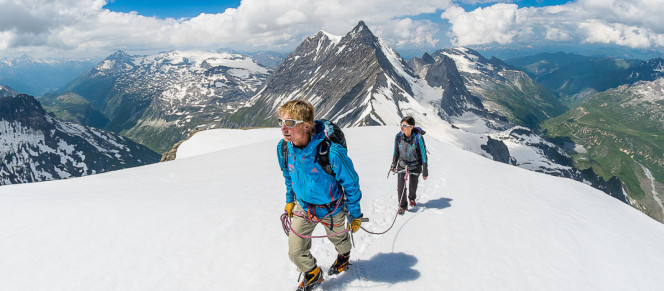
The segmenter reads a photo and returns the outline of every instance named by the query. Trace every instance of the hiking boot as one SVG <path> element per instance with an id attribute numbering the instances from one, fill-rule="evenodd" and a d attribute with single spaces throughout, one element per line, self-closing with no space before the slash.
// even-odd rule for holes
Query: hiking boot
<path id="1" fill-rule="evenodd" d="M 415 200 L 409 200 L 409 204 L 411 207 L 415 207 L 416 205 L 416 204 Z"/>
<path id="2" fill-rule="evenodd" d="M 343 254 L 339 254 L 333 265 L 329 268 L 328 273 L 328 275 L 335 275 L 347 270 L 349 264 L 350 252 Z"/>
<path id="3" fill-rule="evenodd" d="M 404 208 L 399 208 L 398 213 L 399 215 L 403 215 L 405 213 L 406 209 Z"/>
<path id="4" fill-rule="evenodd" d="M 317 266 L 315 266 L 312 270 L 305 273 L 304 274 L 304 278 L 300 283 L 298 288 L 297 291 L 308 291 L 313 289 L 320 284 L 323 280 L 322 270 Z"/>

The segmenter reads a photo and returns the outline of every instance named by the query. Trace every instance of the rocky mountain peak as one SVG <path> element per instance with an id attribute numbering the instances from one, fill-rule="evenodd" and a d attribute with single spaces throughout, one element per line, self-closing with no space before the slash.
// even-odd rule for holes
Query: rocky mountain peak
<path id="1" fill-rule="evenodd" d="M 119 50 L 114 53 L 115 54 L 110 55 L 96 66 L 93 71 L 99 72 L 110 73 L 110 74 L 117 73 L 129 70 L 135 66 L 133 57 L 123 51 Z"/>
<path id="2" fill-rule="evenodd" d="M 364 33 L 368 33 L 369 35 L 373 35 L 373 34 L 365 23 L 364 21 L 360 20 L 356 26 L 351 30 L 350 34 L 357 34 L 364 31 Z"/>
<path id="3" fill-rule="evenodd" d="M 434 58 L 427 52 L 425 52 L 422 57 L 421 59 L 424 64 L 431 64 L 435 62 Z"/>
<path id="4" fill-rule="evenodd" d="M 132 58 L 130 55 L 125 52 L 121 50 L 119 50 L 105 58 L 105 60 L 113 60 L 117 61 L 122 60 L 131 60 Z"/>
<path id="5" fill-rule="evenodd" d="M 35 126 L 42 127 L 47 124 L 45 117 L 47 112 L 42 108 L 40 104 L 34 97 L 24 94 L 19 94 L 15 96 L 8 96 L 0 98 L 0 119 L 10 122 L 18 121 L 27 126 Z"/>

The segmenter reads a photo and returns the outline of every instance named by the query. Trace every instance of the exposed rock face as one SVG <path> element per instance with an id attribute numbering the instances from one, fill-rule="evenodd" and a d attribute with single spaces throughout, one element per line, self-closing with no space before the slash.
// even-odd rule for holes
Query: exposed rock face
<path id="1" fill-rule="evenodd" d="M 412 102 L 413 91 L 410 80 L 416 77 L 401 58 L 392 49 L 371 33 L 364 23 L 360 22 L 354 29 L 343 37 L 321 32 L 307 39 L 292 53 L 284 61 L 269 78 L 258 94 L 251 99 L 246 108 L 241 109 L 222 124 L 231 127 L 258 126 L 273 125 L 277 107 L 286 100 L 300 98 L 308 100 L 315 106 L 318 113 L 317 118 L 329 119 L 343 127 L 366 125 L 382 125 L 388 123 L 383 118 L 387 115 L 400 117 L 399 107 L 401 102 Z M 377 107 L 390 104 L 384 111 L 379 111 Z"/>
<path id="2" fill-rule="evenodd" d="M 441 109 L 449 116 L 458 116 L 468 111 L 479 113 L 485 111 L 480 99 L 472 95 L 467 89 L 454 61 L 448 57 L 444 56 L 437 61 L 434 61 L 429 67 L 424 78 L 430 86 L 445 88 L 441 102 Z"/>
<path id="3" fill-rule="evenodd" d="M 492 156 L 494 161 L 502 162 L 503 163 L 515 165 L 515 161 L 510 158 L 509 150 L 505 144 L 501 141 L 488 137 L 487 144 L 480 145 L 482 149 Z"/>
<path id="4" fill-rule="evenodd" d="M 46 113 L 39 103 L 31 96 L 20 94 L 16 96 L 0 98 L 0 155 L 3 161 L 0 165 L 0 185 L 33 182 L 82 176 L 157 162 L 159 157 L 156 153 L 126 138 L 104 131 L 62 121 Z"/>

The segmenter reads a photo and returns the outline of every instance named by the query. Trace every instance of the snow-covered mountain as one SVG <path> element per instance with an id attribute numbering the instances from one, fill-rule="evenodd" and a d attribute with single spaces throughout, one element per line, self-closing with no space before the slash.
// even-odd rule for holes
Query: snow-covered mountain
<path id="1" fill-rule="evenodd" d="M 270 77 L 263 88 L 248 102 L 246 106 L 225 121 L 224 125 L 233 127 L 273 125 L 276 109 L 286 100 L 301 98 L 310 101 L 316 108 L 319 117 L 331 120 L 344 127 L 353 126 L 394 124 L 399 121 L 404 108 L 421 107 L 414 98 L 415 92 L 413 86 L 417 81 L 416 77 L 396 52 L 371 32 L 364 22 L 360 22 L 355 28 L 344 36 L 337 36 L 322 31 L 304 40 L 281 64 Z"/>
<path id="2" fill-rule="evenodd" d="M 135 166 L 143 165 L 159 161 L 159 155 L 143 146 L 112 133 L 59 120 L 46 113 L 37 100 L 30 95 L 20 94 L 0 98 L 0 155 L 2 159 L 0 166 L 0 185 L 43 181 L 88 175 Z"/>
<path id="3" fill-rule="evenodd" d="M 417 73 L 433 86 L 437 85 L 432 77 L 439 73 L 441 66 L 448 67 L 452 60 L 463 79 L 463 83 L 472 96 L 481 100 L 481 106 L 491 113 L 496 113 L 513 123 L 525 126 L 532 127 L 549 118 L 562 114 L 566 109 L 555 95 L 529 77 L 525 72 L 517 70 L 496 58 L 487 59 L 474 50 L 462 47 L 437 50 L 430 58 L 430 64 L 418 66 Z M 410 61 L 411 65 L 416 62 L 423 63 L 420 59 L 415 58 Z M 455 110 L 453 116 L 458 116 L 464 113 L 460 110 Z M 474 107 L 480 107 L 476 103 Z"/>
<path id="4" fill-rule="evenodd" d="M 93 67 L 96 62 L 85 59 L 39 58 L 33 58 L 26 55 L 21 57 L 0 57 L 0 84 L 6 84 L 23 93 L 35 96 L 39 96 L 49 91 L 53 91 L 63 88 L 69 81 Z"/>
<path id="5" fill-rule="evenodd" d="M 273 126 L 275 122 L 277 108 L 287 100 L 301 98 L 310 101 L 316 108 L 316 118 L 325 118 L 345 127 L 398 124 L 403 116 L 412 115 L 425 130 L 446 128 L 446 134 L 456 136 L 455 142 L 458 146 L 486 157 L 532 170 L 587 182 L 626 202 L 620 183 L 604 181 L 592 172 L 575 170 L 571 159 L 562 149 L 538 136 L 526 128 L 509 123 L 506 116 L 487 110 L 483 104 L 485 98 L 477 97 L 466 88 L 466 84 L 475 84 L 473 88 L 495 86 L 499 83 L 511 83 L 510 88 L 527 88 L 508 76 L 519 75 L 533 82 L 525 73 L 512 71 L 505 66 L 492 65 L 479 56 L 473 58 L 479 62 L 473 62 L 458 55 L 445 56 L 440 50 L 437 61 L 433 56 L 415 66 L 421 74 L 425 72 L 424 78 L 417 76 L 401 57 L 384 42 L 373 35 L 364 22 L 360 23 L 345 36 L 335 36 L 322 31 L 306 40 L 276 69 L 259 92 L 242 108 L 221 123 L 228 127 L 242 127 Z M 457 49 L 451 52 L 468 53 L 466 57 L 470 58 L 472 51 Z M 453 122 L 456 128 L 451 128 L 449 122 Z"/>
<path id="6" fill-rule="evenodd" d="M 3 186 L 0 194 L 0 290 L 123 290 L 295 290 L 299 274 L 287 257 L 287 242 L 278 217 L 283 212 L 285 187 L 275 151 L 281 133 L 275 128 L 245 130 L 218 129 L 199 132 L 181 146 L 182 156 L 174 161 L 79 178 L 30 184 Z M 485 159 L 451 144 L 455 137 L 433 129 L 425 136 L 430 154 L 429 179 L 420 182 L 416 207 L 397 217 L 396 178 L 391 175 L 386 181 L 397 126 L 345 128 L 350 156 L 360 178 L 363 214 L 371 220 L 361 225 L 369 231 L 385 231 L 396 217 L 394 227 L 384 235 L 371 235 L 361 230 L 355 233 L 349 272 L 325 278 L 321 290 L 659 290 L 664 283 L 661 271 L 664 267 L 664 226 L 636 210 L 582 183 L 525 170 Z M 313 252 L 322 268 L 329 268 L 336 256 L 336 251 L 326 239 L 314 239 Z M 321 235 L 325 232 L 319 227 L 314 234 Z M 438 141 L 433 135 L 447 137 Z"/>
<path id="7" fill-rule="evenodd" d="M 20 93 L 8 86 L 0 84 L 0 98 L 5 97 L 10 97 L 18 95 Z"/>
<path id="8" fill-rule="evenodd" d="M 268 68 L 273 69 L 277 68 L 289 54 L 284 52 L 268 51 L 249 51 L 237 50 L 229 48 L 218 49 L 217 52 L 225 52 L 234 54 L 238 54 L 249 57 L 259 64 Z"/>
<path id="9" fill-rule="evenodd" d="M 233 111 L 247 101 L 263 83 L 271 71 L 267 68 L 257 64 L 251 58 L 237 54 L 193 51 L 174 51 L 148 56 L 134 56 L 118 51 L 101 62 L 94 68 L 70 83 L 68 90 L 85 98 L 96 108 L 103 112 L 110 121 L 105 128 L 123 134 L 162 153 L 185 136 L 195 127 L 211 127 L 216 126 L 221 117 Z"/>
<path id="10" fill-rule="evenodd" d="M 439 49 L 433 56 L 425 55 L 420 59 L 415 58 L 408 62 L 430 86 L 445 88 L 441 109 L 445 111 L 448 120 L 461 130 L 455 134 L 463 137 L 461 147 L 492 159 L 534 171 L 570 178 L 589 184 L 626 203 L 630 203 L 620 180 L 614 177 L 606 181 L 591 169 L 581 170 L 575 168 L 572 158 L 561 148 L 539 136 L 530 129 L 514 123 L 535 127 L 542 121 L 562 113 L 565 109 L 555 96 L 523 72 L 515 69 L 496 58 L 487 59 L 475 51 L 465 48 Z"/>

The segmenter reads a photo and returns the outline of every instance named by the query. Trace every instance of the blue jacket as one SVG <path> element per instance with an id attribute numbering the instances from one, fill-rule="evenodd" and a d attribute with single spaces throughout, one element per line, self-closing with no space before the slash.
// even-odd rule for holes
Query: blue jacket
<path id="1" fill-rule="evenodd" d="M 302 149 L 295 147 L 289 141 L 288 146 L 288 157 L 287 169 L 283 168 L 284 162 L 281 152 L 281 144 L 283 139 L 277 144 L 277 154 L 286 185 L 286 203 L 297 201 L 306 211 L 310 205 L 326 205 L 336 201 L 341 197 L 344 190 L 346 199 L 345 204 L 349 213 L 352 218 L 359 218 L 362 214 L 359 202 L 362 196 L 359 185 L 359 178 L 350 159 L 347 155 L 347 150 L 339 144 L 331 143 L 329 151 L 330 164 L 336 176 L 328 175 L 318 163 L 314 160 L 317 154 L 318 146 L 325 138 L 322 122 L 316 120 L 315 133 L 307 146 Z M 321 218 L 334 208 L 336 204 L 332 204 L 331 208 L 315 207 L 316 217 Z M 332 214 L 334 215 L 343 209 L 343 204 Z"/>

